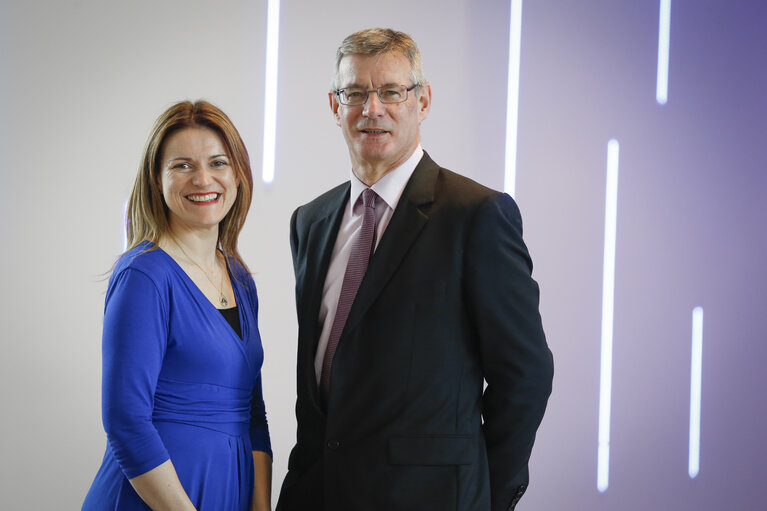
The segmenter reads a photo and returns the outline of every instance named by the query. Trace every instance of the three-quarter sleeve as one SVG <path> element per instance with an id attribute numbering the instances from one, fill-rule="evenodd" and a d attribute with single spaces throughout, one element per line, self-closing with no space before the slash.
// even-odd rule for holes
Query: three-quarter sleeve
<path id="1" fill-rule="evenodd" d="M 267 452 L 271 458 L 273 454 L 271 447 L 270 438 L 262 389 L 262 379 L 259 372 L 253 392 L 251 404 L 250 439 L 251 437 L 252 450 Z"/>
<path id="2" fill-rule="evenodd" d="M 167 308 L 155 284 L 145 273 L 133 268 L 127 268 L 112 277 L 106 299 L 102 341 L 103 361 L 102 392 L 102 418 L 109 445 L 126 477 L 132 478 L 147 472 L 169 459 L 168 453 L 152 422 L 153 400 L 158 378 L 167 344 L 168 333 Z"/>

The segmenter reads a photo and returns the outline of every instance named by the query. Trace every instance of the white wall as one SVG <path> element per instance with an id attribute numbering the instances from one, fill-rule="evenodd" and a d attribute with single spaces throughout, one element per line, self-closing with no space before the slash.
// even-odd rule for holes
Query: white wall
<path id="1" fill-rule="evenodd" d="M 634 510 L 649 500 L 655 509 L 748 509 L 757 505 L 766 449 L 761 426 L 766 418 L 762 364 L 766 356 L 764 307 L 767 303 L 765 175 L 767 10 L 761 3 L 676 0 L 673 5 L 670 98 L 665 108 L 654 101 L 658 2 L 531 0 L 524 3 L 517 196 L 542 293 L 542 314 L 556 365 L 555 390 L 533 454 L 530 489 L 520 509 L 595 509 Z M 343 140 L 330 115 L 326 97 L 335 47 L 348 32 L 371 26 L 390 26 L 411 33 L 420 45 L 434 93 L 432 112 L 423 125 L 423 146 L 440 164 L 499 189 L 503 179 L 509 5 L 505 1 L 436 0 L 388 2 L 393 14 L 381 13 L 381 4 L 282 0 L 276 178 L 271 186 L 260 185 L 266 2 L 38 0 L 0 2 L 0 275 L 3 283 L 0 306 L 0 509 L 78 509 L 102 457 L 106 439 L 100 423 L 100 336 L 106 272 L 122 249 L 122 213 L 152 121 L 175 100 L 206 98 L 226 111 L 238 127 L 250 151 L 257 184 L 241 247 L 260 287 L 260 324 L 266 355 L 263 373 L 275 458 L 275 491 L 279 490 L 294 436 L 295 317 L 287 222 L 293 209 L 346 178 L 349 160 Z M 611 136 L 621 141 L 611 484 L 605 495 L 596 491 L 596 445 L 605 150 Z M 706 309 L 701 475 L 693 481 L 686 475 L 690 311 L 698 304 Z"/>

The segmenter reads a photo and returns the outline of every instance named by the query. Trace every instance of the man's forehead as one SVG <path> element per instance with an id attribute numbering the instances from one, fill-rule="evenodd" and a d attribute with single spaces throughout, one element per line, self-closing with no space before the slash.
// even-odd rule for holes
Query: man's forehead
<path id="1" fill-rule="evenodd" d="M 410 66 L 406 57 L 398 52 L 389 52 L 384 54 L 349 54 L 344 56 L 339 63 L 339 85 L 363 85 L 372 80 L 376 82 L 378 86 L 390 84 L 402 84 L 410 73 Z"/>

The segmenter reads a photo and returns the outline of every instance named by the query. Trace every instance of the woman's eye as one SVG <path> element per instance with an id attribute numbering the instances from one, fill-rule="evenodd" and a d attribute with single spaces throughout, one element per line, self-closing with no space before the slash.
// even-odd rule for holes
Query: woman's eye
<path id="1" fill-rule="evenodd" d="M 216 160 L 212 162 L 213 167 L 214 166 L 219 167 L 228 165 L 228 162 L 223 160 Z"/>
<path id="2" fill-rule="evenodd" d="M 179 169 L 181 170 L 190 169 L 191 167 L 189 163 L 184 162 L 182 163 L 178 163 L 172 167 L 175 169 Z"/>

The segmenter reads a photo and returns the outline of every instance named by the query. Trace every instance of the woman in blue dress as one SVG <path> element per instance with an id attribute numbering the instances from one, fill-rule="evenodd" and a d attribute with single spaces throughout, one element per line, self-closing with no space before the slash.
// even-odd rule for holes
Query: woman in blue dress
<path id="1" fill-rule="evenodd" d="M 84 501 L 83 511 L 140 510 L 262 511 L 270 509 L 271 451 L 260 377 L 263 354 L 257 323 L 258 303 L 255 286 L 236 245 L 251 202 L 252 179 L 247 151 L 235 127 L 223 112 L 205 101 L 176 103 L 159 117 L 150 136 L 128 205 L 128 249 L 114 267 L 106 295 L 103 332 L 102 418 L 108 441 L 104 460 Z"/>

